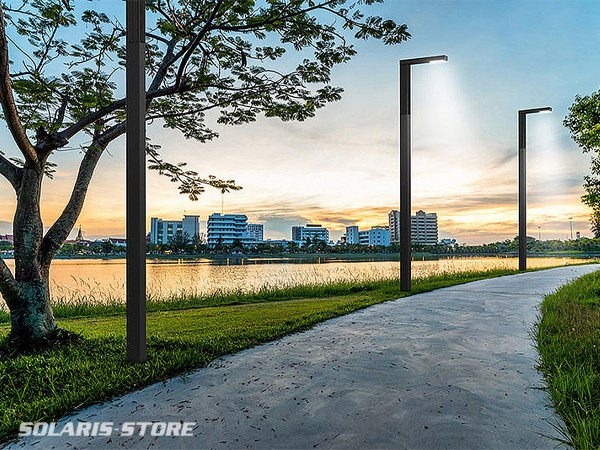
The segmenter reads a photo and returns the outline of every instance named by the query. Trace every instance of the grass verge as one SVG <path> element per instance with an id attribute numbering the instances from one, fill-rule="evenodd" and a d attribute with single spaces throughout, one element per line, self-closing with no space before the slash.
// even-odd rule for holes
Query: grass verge
<path id="1" fill-rule="evenodd" d="M 125 357 L 125 324 L 124 309 L 115 305 L 104 307 L 68 308 L 65 304 L 56 314 L 62 327 L 80 333 L 84 338 L 75 345 L 0 360 L 0 442 L 14 436 L 21 422 L 51 421 L 75 409 L 125 393 L 205 365 L 217 357 L 235 352 L 309 328 L 318 322 L 408 294 L 399 292 L 398 279 L 364 283 L 359 282 L 320 286 L 301 286 L 277 291 L 273 290 L 237 296 L 181 299 L 177 302 L 154 302 L 149 304 L 148 325 L 148 363 L 141 365 L 127 364 Z M 495 270 L 483 272 L 468 272 L 442 275 L 414 280 L 412 294 L 491 277 L 513 274 L 515 270 Z M 8 334 L 9 325 L 0 323 L 0 340 Z"/>
<path id="2" fill-rule="evenodd" d="M 600 272 L 594 272 L 578 279 L 546 297 L 541 307 L 541 318 L 535 329 L 535 334 L 542 369 L 556 410 L 562 417 L 569 431 L 563 430 L 566 441 L 578 449 L 600 449 Z"/>

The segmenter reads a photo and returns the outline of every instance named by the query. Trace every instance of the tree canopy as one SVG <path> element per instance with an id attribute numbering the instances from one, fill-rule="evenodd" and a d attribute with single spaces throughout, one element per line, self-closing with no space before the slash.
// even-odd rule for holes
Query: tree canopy
<path id="1" fill-rule="evenodd" d="M 316 1 L 312 0 L 147 0 L 147 28 L 148 122 L 160 121 L 165 127 L 180 130 L 185 137 L 204 142 L 218 136 L 206 121 L 208 111 L 217 113 L 217 123 L 235 125 L 254 121 L 259 114 L 284 120 L 305 120 L 326 104 L 341 98 L 342 89 L 330 85 L 332 68 L 349 60 L 357 52 L 348 40 L 352 33 L 356 39 L 377 38 L 388 44 L 397 44 L 409 38 L 406 25 L 374 16 L 366 16 L 358 7 L 382 2 L 378 0 L 359 0 L 347 6 L 345 0 Z M 67 3 L 54 0 L 15 0 L 5 2 L 6 20 L 12 29 L 8 33 L 14 64 L 9 68 L 15 103 L 25 133 L 10 127 L 20 150 L 35 159 L 29 140 L 50 140 L 53 148 L 63 148 L 80 132 L 89 139 L 77 146 L 86 150 L 93 142 L 105 145 L 126 131 L 125 98 L 119 94 L 118 78 L 124 69 L 126 31 L 122 20 L 109 14 L 106 0 Z M 198 176 L 197 172 L 186 169 L 186 163 L 170 163 L 163 160 L 158 145 L 148 145 L 149 167 L 179 183 L 180 191 L 195 200 L 207 184 L 222 189 L 236 189 L 234 181 Z M 300 54 L 300 61 L 287 70 L 277 63 L 292 53 Z M 46 172 L 50 175 L 56 168 L 47 161 Z"/>
<path id="2" fill-rule="evenodd" d="M 569 109 L 569 113 L 564 121 L 564 125 L 570 130 L 572 138 L 581 148 L 583 152 L 592 154 L 591 167 L 591 174 L 584 177 L 584 186 L 586 193 L 582 198 L 583 202 L 592 208 L 592 213 L 591 217 L 592 229 L 596 238 L 600 238 L 600 90 L 599 90 L 587 96 L 577 96 L 573 104 Z"/>

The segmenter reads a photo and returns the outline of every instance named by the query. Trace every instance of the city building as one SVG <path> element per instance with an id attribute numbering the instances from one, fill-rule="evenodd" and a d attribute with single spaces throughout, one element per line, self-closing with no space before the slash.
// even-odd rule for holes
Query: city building
<path id="1" fill-rule="evenodd" d="M 362 245 L 383 246 L 385 247 L 390 246 L 390 230 L 385 227 L 373 227 L 369 230 L 363 230 L 358 232 L 359 238 L 359 243 Z"/>
<path id="2" fill-rule="evenodd" d="M 359 238 L 359 242 L 357 242 L 361 245 L 369 245 L 369 230 L 362 230 L 358 232 Z"/>
<path id="3" fill-rule="evenodd" d="M 166 244 L 174 238 L 178 233 L 191 239 L 192 239 L 200 234 L 199 216 L 191 215 L 185 215 L 182 220 L 164 220 L 160 218 L 153 217 L 151 220 L 150 243 L 155 244 Z"/>
<path id="4" fill-rule="evenodd" d="M 301 231 L 303 227 L 299 226 L 293 226 L 292 229 L 292 237 L 291 235 L 292 241 L 299 242 L 301 239 Z"/>
<path id="5" fill-rule="evenodd" d="M 78 229 L 78 231 L 77 235 L 75 239 L 70 239 L 65 240 L 66 245 L 67 244 L 75 245 L 77 244 L 82 245 L 86 247 L 89 247 L 92 243 L 93 245 L 93 241 L 87 240 L 84 237 L 81 225 L 80 225 Z"/>
<path id="6" fill-rule="evenodd" d="M 0 242 L 4 242 L 8 243 L 12 245 L 14 242 L 14 236 L 9 234 L 4 234 L 6 235 L 0 235 Z"/>
<path id="7" fill-rule="evenodd" d="M 430 245 L 435 245 L 438 241 L 438 236 L 437 213 L 429 213 L 419 210 L 415 215 L 411 216 L 411 240 L 413 244 Z M 398 244 L 400 241 L 400 212 L 397 210 L 391 210 L 388 215 L 388 220 L 390 235 L 390 240 L 391 244 Z"/>
<path id="8" fill-rule="evenodd" d="M 306 224 L 306 226 L 292 226 L 292 240 L 297 242 L 303 245 L 308 239 L 312 244 L 317 240 L 323 241 L 327 243 L 329 242 L 329 231 L 325 228 L 318 224 Z"/>
<path id="9" fill-rule="evenodd" d="M 440 240 L 440 244 L 445 245 L 456 245 L 457 243 L 456 239 L 446 238 Z"/>
<path id="10" fill-rule="evenodd" d="M 126 248 L 127 246 L 127 240 L 124 238 L 114 238 L 110 237 L 106 239 L 108 240 L 107 241 L 111 243 L 117 247 L 121 247 Z"/>
<path id="11" fill-rule="evenodd" d="M 75 240 L 77 241 L 75 242 L 82 242 L 84 239 L 81 224 L 79 227 L 77 236 Z"/>
<path id="12" fill-rule="evenodd" d="M 369 245 L 374 245 L 388 247 L 391 243 L 391 237 L 390 230 L 386 227 L 372 227 L 369 231 Z"/>
<path id="13" fill-rule="evenodd" d="M 359 227 L 357 226 L 348 226 L 347 228 L 346 226 L 346 231 L 345 240 L 346 244 L 358 244 L 360 243 L 359 238 Z"/>
<path id="14" fill-rule="evenodd" d="M 193 215 L 184 215 L 182 222 L 182 230 L 184 235 L 189 237 L 189 239 L 193 239 L 200 236 L 200 231 L 199 216 Z"/>
<path id="15" fill-rule="evenodd" d="M 183 226 L 182 221 L 174 220 L 169 221 L 154 217 L 151 219 L 150 242 L 153 244 L 160 244 L 158 245 L 167 244 L 175 236 L 179 233 L 183 233 Z"/>
<path id="16" fill-rule="evenodd" d="M 429 245 L 434 245 L 438 243 L 438 234 L 437 213 L 427 213 L 421 210 L 418 210 L 415 215 L 411 217 L 411 240 L 412 244 Z"/>
<path id="17" fill-rule="evenodd" d="M 220 244 L 229 245 L 237 241 L 243 244 L 257 243 L 248 236 L 248 229 L 247 216 L 242 214 L 225 214 L 215 213 L 209 216 L 207 226 L 207 242 L 209 247 L 214 247 Z"/>
<path id="18" fill-rule="evenodd" d="M 248 238 L 253 241 L 256 242 L 261 242 L 263 241 L 264 231 L 264 225 L 262 224 L 248 224 L 247 226 L 247 230 Z"/>
<path id="19" fill-rule="evenodd" d="M 390 234 L 390 238 L 391 244 L 398 244 L 400 241 L 400 218 L 399 214 L 400 214 L 398 210 L 391 210 L 388 215 L 388 221 Z"/>

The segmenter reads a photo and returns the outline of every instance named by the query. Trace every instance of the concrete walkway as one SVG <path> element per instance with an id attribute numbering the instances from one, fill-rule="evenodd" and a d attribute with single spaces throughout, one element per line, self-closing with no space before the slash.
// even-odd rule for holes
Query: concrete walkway
<path id="1" fill-rule="evenodd" d="M 9 448 L 274 448 L 412 448 L 433 448 L 556 448 L 556 427 L 563 424 L 550 407 L 541 376 L 535 369 L 537 357 L 529 334 L 543 296 L 564 283 L 598 268 L 590 265 L 555 269 L 481 281 L 444 289 L 378 305 L 319 325 L 310 330 L 218 360 L 207 368 L 155 385 L 104 404 L 92 406 L 60 421 L 59 428 L 68 421 L 113 421 L 116 428 L 124 421 L 197 421 L 193 438 L 119 436 L 88 438 L 60 437 L 30 438 L 20 441 Z"/>

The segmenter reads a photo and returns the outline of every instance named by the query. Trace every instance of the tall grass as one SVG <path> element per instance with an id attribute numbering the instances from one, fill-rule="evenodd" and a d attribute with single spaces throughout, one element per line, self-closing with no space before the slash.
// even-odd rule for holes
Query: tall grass
<path id="1" fill-rule="evenodd" d="M 568 430 L 565 434 L 570 444 L 579 449 L 600 449 L 600 272 L 593 272 L 561 288 L 553 294 L 546 297 L 541 307 L 541 318 L 536 327 L 535 333 L 538 349 L 541 359 L 540 367 L 544 374 L 556 409 L 563 418 Z"/>
<path id="2" fill-rule="evenodd" d="M 204 262 L 186 262 L 182 264 L 171 262 L 149 263 L 147 267 L 148 275 L 147 293 L 150 301 L 191 297 L 203 297 L 248 294 L 264 290 L 274 290 L 296 286 L 332 284 L 343 282 L 374 281 L 396 278 L 399 271 L 399 263 L 390 261 L 368 262 L 338 262 L 323 264 L 255 264 L 224 266 L 213 266 Z M 80 266 L 74 260 L 59 260 L 52 268 L 51 295 L 56 305 L 75 303 L 86 305 L 110 306 L 125 302 L 125 260 L 96 263 L 90 259 Z M 413 263 L 413 276 L 420 278 L 434 275 L 502 269 L 517 269 L 516 259 L 486 257 L 488 258 L 463 258 L 422 261 L 417 258 Z M 529 262 L 530 267 L 544 267 L 568 264 L 573 260 L 553 258 L 531 258 Z M 0 311 L 7 311 L 6 305 L 0 300 Z"/>
<path id="3" fill-rule="evenodd" d="M 374 270 L 358 274 L 354 272 L 358 279 L 354 281 L 338 281 L 337 275 L 316 282 L 307 275 L 305 284 L 299 284 L 299 279 L 280 284 L 270 283 L 251 290 L 244 287 L 237 289 L 216 289 L 208 293 L 199 291 L 193 287 L 183 287 L 176 291 L 169 291 L 162 297 L 152 291 L 147 294 L 147 311 L 151 312 L 228 305 L 256 303 L 272 301 L 282 301 L 303 298 L 323 298 L 384 289 L 390 292 L 396 292 L 399 297 L 399 277 L 390 277 Z M 52 298 L 53 313 L 58 319 L 77 317 L 93 317 L 125 314 L 126 306 L 120 298 L 108 295 L 104 298 L 99 288 L 64 291 L 70 294 Z M 415 287 L 413 291 L 417 292 L 433 283 L 456 282 L 467 281 L 475 279 L 517 273 L 512 268 L 474 271 L 448 271 L 432 276 L 417 276 L 414 280 Z M 7 323 L 11 320 L 8 312 L 0 311 L 0 323 Z"/>

